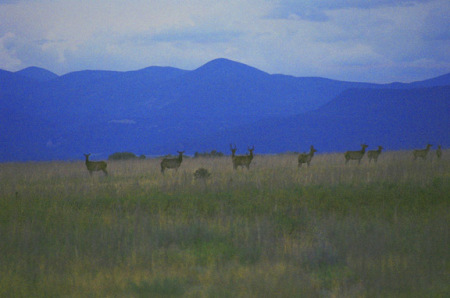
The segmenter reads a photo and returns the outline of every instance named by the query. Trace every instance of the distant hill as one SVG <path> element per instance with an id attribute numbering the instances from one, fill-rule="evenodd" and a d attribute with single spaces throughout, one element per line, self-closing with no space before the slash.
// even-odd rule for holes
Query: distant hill
<path id="1" fill-rule="evenodd" d="M 421 81 L 417 81 L 410 84 L 411 85 L 417 87 L 424 87 L 441 86 L 445 86 L 450 84 L 450 73 L 448 74 L 442 75 L 435 78 L 433 78 Z"/>
<path id="2" fill-rule="evenodd" d="M 38 81 L 43 82 L 52 80 L 57 78 L 59 76 L 55 74 L 54 73 L 42 68 L 36 67 L 29 67 L 22 70 L 16 72 L 16 74 L 18 74 Z"/>
<path id="3" fill-rule="evenodd" d="M 436 89 L 423 87 L 450 85 L 450 75 L 415 83 L 377 84 L 339 81 L 322 78 L 272 75 L 247 65 L 226 59 L 216 59 L 192 71 L 168 67 L 150 67 L 135 71 L 126 72 L 86 70 L 59 76 L 38 68 L 29 68 L 15 73 L 0 70 L 0 161 L 29 160 L 81 159 L 83 152 L 93 152 L 105 157 L 114 152 L 126 151 L 149 155 L 173 153 L 181 149 L 191 153 L 216 150 L 227 151 L 229 141 L 246 143 L 254 141 L 259 152 L 279 152 L 287 150 L 301 150 L 303 146 L 302 140 L 309 144 L 313 140 L 309 132 L 315 129 L 329 151 L 343 150 L 351 139 L 340 142 L 333 141 L 333 135 L 324 130 L 322 123 L 329 122 L 338 127 L 351 124 L 350 119 L 361 117 L 360 122 L 371 118 L 365 115 L 371 112 L 362 108 L 373 101 L 390 98 L 397 92 L 407 92 L 399 97 L 412 96 L 419 88 L 423 94 L 423 113 L 428 113 L 426 109 L 434 109 L 433 105 L 428 106 L 426 101 L 434 102 L 437 98 L 448 100 L 443 94 L 439 98 Z M 408 126 L 403 134 L 410 137 L 391 148 L 410 148 L 417 139 Z M 343 97 L 352 100 L 354 109 L 341 111 L 346 102 Z M 419 117 L 419 114 L 406 114 L 402 117 Z M 349 126 L 347 136 L 355 139 Z M 448 136 L 443 136 L 442 144 L 448 143 Z"/>
<path id="4" fill-rule="evenodd" d="M 419 148 L 425 147 L 428 142 L 435 145 L 441 144 L 445 147 L 450 146 L 450 86 L 442 87 L 416 88 L 407 90 L 401 89 L 352 89 L 345 91 L 327 104 L 317 110 L 304 113 L 296 116 L 273 118 L 247 126 L 243 126 L 223 131 L 215 135 L 193 141 L 193 145 L 215 148 L 226 148 L 230 142 L 239 144 L 245 151 L 246 145 L 255 145 L 255 152 L 264 153 L 274 153 L 290 151 L 307 151 L 311 143 L 321 152 L 337 152 L 349 150 L 360 150 L 359 144 L 365 143 L 375 149 L 379 144 L 387 150 L 393 150 Z"/>

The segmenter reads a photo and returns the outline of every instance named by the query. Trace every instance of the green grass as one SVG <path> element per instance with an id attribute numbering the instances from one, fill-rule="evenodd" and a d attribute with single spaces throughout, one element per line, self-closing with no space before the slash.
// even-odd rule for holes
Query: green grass
<path id="1" fill-rule="evenodd" d="M 230 157 L 207 159 L 185 159 L 178 172 L 169 171 L 161 176 L 158 159 L 108 162 L 108 178 L 97 172 L 90 178 L 83 162 L 15 163 L 0 164 L 0 297 L 311 297 L 444 297 L 450 294 L 449 243 L 450 161 L 445 151 L 442 160 L 412 161 L 412 152 L 386 152 L 381 155 L 377 164 L 370 164 L 364 158 L 360 166 L 353 164 L 344 165 L 343 154 L 315 155 L 310 167 L 297 168 L 295 155 L 256 156 L 250 170 L 233 171 Z M 205 180 L 194 180 L 193 173 L 201 166 L 209 171 L 212 176 Z"/>

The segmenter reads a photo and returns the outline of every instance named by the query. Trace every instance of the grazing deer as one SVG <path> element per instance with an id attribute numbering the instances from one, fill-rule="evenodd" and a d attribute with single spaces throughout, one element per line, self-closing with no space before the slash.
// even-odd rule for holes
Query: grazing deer
<path id="1" fill-rule="evenodd" d="M 300 168 L 304 162 L 305 163 L 306 163 L 309 168 L 310 164 L 310 163 L 313 157 L 315 152 L 317 152 L 317 150 L 311 144 L 310 148 L 310 152 L 308 153 L 303 153 L 299 154 L 298 159 L 298 168 Z"/>
<path id="2" fill-rule="evenodd" d="M 107 170 L 106 172 L 107 164 L 107 163 L 103 161 L 99 161 L 93 162 L 94 161 L 89 161 L 89 156 L 92 154 L 88 153 L 90 154 L 84 154 L 85 158 L 85 163 L 90 175 L 92 175 L 92 172 L 97 171 L 104 171 L 102 172 L 106 175 L 108 175 Z"/>
<path id="3" fill-rule="evenodd" d="M 436 151 L 436 155 L 438 159 L 441 159 L 442 153 L 441 145 L 438 145 L 438 147 Z"/>
<path id="4" fill-rule="evenodd" d="M 427 144 L 427 147 L 424 149 L 417 149 L 413 151 L 414 160 L 415 160 L 419 157 L 425 160 L 427 156 L 428 152 L 432 146 L 431 144 Z"/>
<path id="5" fill-rule="evenodd" d="M 161 172 L 164 174 L 165 169 L 175 169 L 175 171 L 177 171 L 181 164 L 183 159 L 183 153 L 186 151 L 177 151 L 179 155 L 178 157 L 174 158 L 164 158 L 161 162 Z"/>
<path id="6" fill-rule="evenodd" d="M 349 160 L 358 160 L 358 164 L 359 164 L 365 153 L 365 151 L 368 146 L 369 145 L 363 144 L 361 145 L 362 149 L 359 151 L 346 151 L 344 155 L 346 160 L 346 164 L 347 164 Z"/>
<path id="7" fill-rule="evenodd" d="M 370 163 L 372 159 L 373 159 L 375 163 L 376 163 L 379 156 L 380 155 L 383 148 L 382 146 L 378 146 L 378 150 L 371 150 L 367 152 L 367 155 L 369 159 L 369 163 Z"/>
<path id="8" fill-rule="evenodd" d="M 244 167 L 245 166 L 248 170 L 253 157 L 254 145 L 252 148 L 248 147 L 249 155 L 234 155 L 237 149 L 235 144 L 234 147 L 230 144 L 230 148 L 232 152 L 232 161 L 234 170 L 236 170 L 238 166 Z"/>

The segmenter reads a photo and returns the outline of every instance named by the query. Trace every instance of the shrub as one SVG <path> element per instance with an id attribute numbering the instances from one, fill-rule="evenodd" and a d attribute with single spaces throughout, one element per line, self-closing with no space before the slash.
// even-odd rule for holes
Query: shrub
<path id="1" fill-rule="evenodd" d="M 194 176 L 195 179 L 205 179 L 210 177 L 211 175 L 207 169 L 203 168 L 200 168 L 195 171 Z"/>
<path id="2" fill-rule="evenodd" d="M 138 158 L 134 153 L 128 152 L 118 152 L 111 154 L 108 158 L 108 160 L 123 160 L 136 159 Z M 142 154 L 139 158 L 140 159 L 145 159 L 145 156 L 143 155 Z"/>
<path id="3" fill-rule="evenodd" d="M 196 152 L 195 151 L 194 158 L 203 157 L 221 157 L 225 155 L 221 152 L 215 151 L 217 150 L 212 150 L 210 153 L 206 152 L 202 153 Z"/>

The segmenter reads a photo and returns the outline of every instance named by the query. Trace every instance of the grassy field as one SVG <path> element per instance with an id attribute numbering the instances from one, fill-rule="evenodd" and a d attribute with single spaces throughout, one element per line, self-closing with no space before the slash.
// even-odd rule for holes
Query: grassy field
<path id="1" fill-rule="evenodd" d="M 413 161 L 411 152 L 383 152 L 376 164 L 368 162 L 366 156 L 359 166 L 355 163 L 344 164 L 343 154 L 319 154 L 314 157 L 310 167 L 297 168 L 295 155 L 256 156 L 250 170 L 233 171 L 230 157 L 203 159 L 185 159 L 178 172 L 170 171 L 161 175 L 158 159 L 116 162 L 108 162 L 108 177 L 99 172 L 90 177 L 83 162 L 13 163 L 0 163 L 0 297 L 372 297 L 448 297 L 450 293 L 449 246 L 450 152 L 445 151 L 441 160 L 437 160 L 432 151 L 428 160 Z M 192 175 L 200 166 L 209 170 L 211 177 L 205 180 L 195 180 Z"/>

